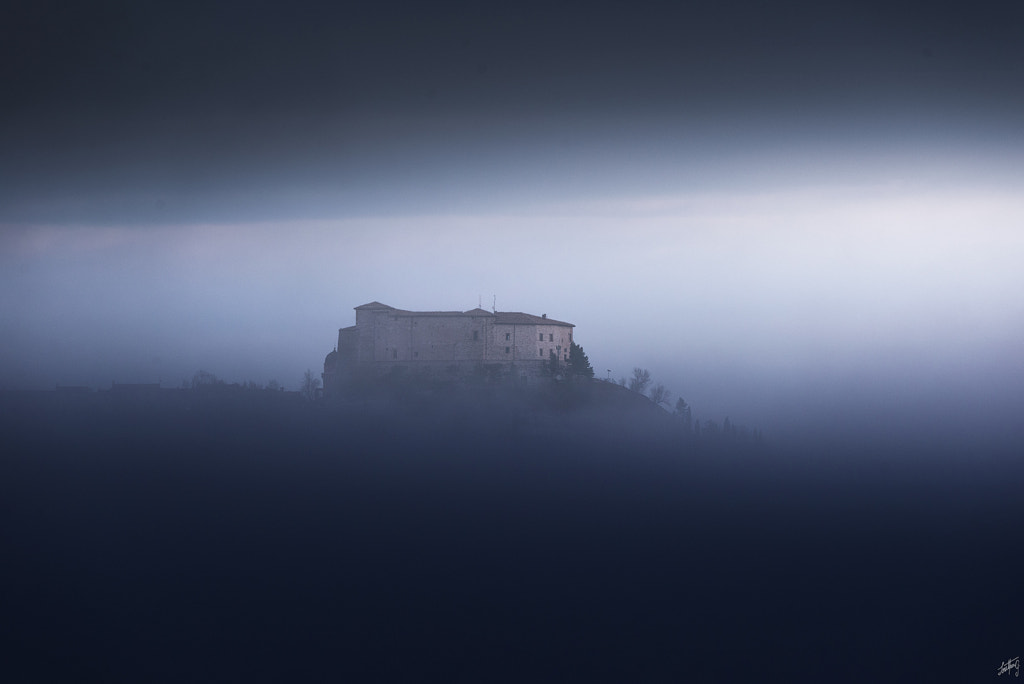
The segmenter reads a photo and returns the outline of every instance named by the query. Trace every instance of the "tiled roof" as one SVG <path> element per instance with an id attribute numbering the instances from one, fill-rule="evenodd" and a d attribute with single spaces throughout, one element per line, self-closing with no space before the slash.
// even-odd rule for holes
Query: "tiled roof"
<path id="1" fill-rule="evenodd" d="M 520 312 L 497 312 L 495 323 L 501 325 L 549 325 L 575 327 L 573 324 L 553 319 Z"/>
<path id="2" fill-rule="evenodd" d="M 478 307 L 465 312 L 455 311 L 412 311 L 398 309 L 375 301 L 354 308 L 358 310 L 387 310 L 391 315 L 405 317 L 411 316 L 424 317 L 456 317 L 467 316 L 471 317 L 488 316 L 493 316 L 497 325 L 546 325 L 575 327 L 573 324 L 553 319 L 520 312 L 490 312 Z"/>
<path id="3" fill-rule="evenodd" d="M 392 309 L 390 315 L 407 317 L 412 316 L 422 317 L 424 316 L 441 317 L 451 317 L 475 315 L 479 315 L 472 312 L 450 311 L 415 311 Z M 488 315 L 492 315 L 487 312 L 482 312 Z"/>

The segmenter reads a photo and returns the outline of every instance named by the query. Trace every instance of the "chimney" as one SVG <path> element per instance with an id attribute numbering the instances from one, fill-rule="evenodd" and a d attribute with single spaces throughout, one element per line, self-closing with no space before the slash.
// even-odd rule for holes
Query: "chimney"
<path id="1" fill-rule="evenodd" d="M 542 318 L 546 319 L 547 318 L 547 314 L 545 312 L 543 315 L 542 313 Z"/>

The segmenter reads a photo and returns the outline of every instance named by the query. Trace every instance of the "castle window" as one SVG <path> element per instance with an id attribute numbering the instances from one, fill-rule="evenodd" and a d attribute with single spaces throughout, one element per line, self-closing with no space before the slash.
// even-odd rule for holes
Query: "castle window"
<path id="1" fill-rule="evenodd" d="M 553 334 L 549 334 L 549 341 L 553 341 Z"/>
<path id="2" fill-rule="evenodd" d="M 479 332 L 477 331 L 473 331 L 473 340 L 476 341 L 479 339 Z"/>
<path id="3" fill-rule="evenodd" d="M 542 358 L 544 355 L 544 350 L 542 349 L 539 350 L 539 354 Z"/>
<path id="4" fill-rule="evenodd" d="M 543 341 L 543 333 L 539 333 L 539 341 Z"/>
<path id="5" fill-rule="evenodd" d="M 510 333 L 506 333 L 505 337 L 506 341 L 510 341 Z"/>
<path id="6" fill-rule="evenodd" d="M 510 353 L 510 347 L 508 346 L 505 347 L 505 352 L 506 354 Z"/>

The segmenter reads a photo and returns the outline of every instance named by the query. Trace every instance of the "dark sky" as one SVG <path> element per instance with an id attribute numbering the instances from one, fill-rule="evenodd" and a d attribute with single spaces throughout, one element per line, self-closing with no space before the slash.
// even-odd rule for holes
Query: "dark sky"
<path id="1" fill-rule="evenodd" d="M 200 367 L 234 381 L 275 379 L 291 387 L 333 347 L 337 328 L 352 324 L 352 307 L 374 300 L 409 309 L 469 309 L 496 296 L 499 309 L 545 313 L 573 323 L 600 375 L 622 376 L 643 365 L 694 406 L 698 415 L 767 426 L 813 422 L 1003 425 L 1024 403 L 1024 373 L 1018 347 L 1024 331 L 1024 125 L 1024 3 L 546 3 L 66 3 L 8 2 L 0 23 L 0 305 L 7 332 L 0 347 L 0 387 L 158 381 L 175 386 Z"/>
<path id="2" fill-rule="evenodd" d="M 161 221 L 221 219 L 247 213 L 236 198 L 255 195 L 248 212 L 328 214 L 303 199 L 289 202 L 289 189 L 331 186 L 348 210 L 378 212 L 379 186 L 428 190 L 428 197 L 397 202 L 438 207 L 461 199 L 450 186 L 472 181 L 484 169 L 500 188 L 478 186 L 475 191 L 494 196 L 510 186 L 531 191 L 531 159 L 556 150 L 578 160 L 602 149 L 677 147 L 693 158 L 720 158 L 724 151 L 795 141 L 929 144 L 937 136 L 973 136 L 968 142 L 997 145 L 1000 134 L 1019 136 L 1019 114 L 1024 103 L 1024 10 L 1019 3 L 624 3 L 322 3 L 89 3 L 23 2 L 6 11 L 0 32 L 0 70 L 5 100 L 0 130 L 0 218 L 9 221 Z M 443 169 L 451 184 L 417 177 L 421 163 Z M 590 176 L 579 183 L 620 187 L 623 181 Z"/>

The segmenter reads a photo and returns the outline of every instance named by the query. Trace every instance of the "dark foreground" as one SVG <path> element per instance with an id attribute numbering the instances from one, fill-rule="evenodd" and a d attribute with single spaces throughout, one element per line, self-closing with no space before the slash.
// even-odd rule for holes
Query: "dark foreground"
<path id="1" fill-rule="evenodd" d="M 255 681 L 1004 681 L 996 674 L 1001 662 L 1024 654 L 1024 469 L 1008 449 L 938 450 L 934 447 L 794 453 L 750 444 L 682 444 L 641 420 L 568 417 L 571 427 L 527 411 L 437 402 L 398 407 L 381 403 L 339 411 L 294 403 L 200 402 L 168 409 L 123 402 L 99 407 L 5 398 L 0 483 L 3 546 L 2 681 L 250 682 Z"/>

